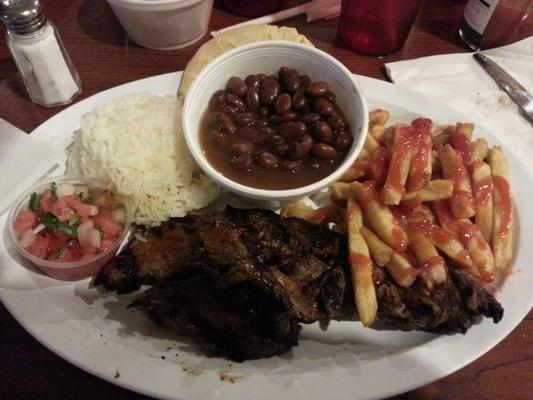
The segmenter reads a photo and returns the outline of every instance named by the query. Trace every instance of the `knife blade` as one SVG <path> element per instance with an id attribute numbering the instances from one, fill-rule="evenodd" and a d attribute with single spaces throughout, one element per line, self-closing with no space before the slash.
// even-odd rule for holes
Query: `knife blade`
<path id="1" fill-rule="evenodd" d="M 522 110 L 527 118 L 533 123 L 533 97 L 526 89 L 501 67 L 488 57 L 478 52 L 473 55 L 474 58 L 494 80 Z"/>

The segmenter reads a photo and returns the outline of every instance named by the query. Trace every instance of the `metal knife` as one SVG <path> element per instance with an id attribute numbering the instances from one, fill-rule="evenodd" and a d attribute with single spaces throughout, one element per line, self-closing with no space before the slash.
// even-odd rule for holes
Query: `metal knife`
<path id="1" fill-rule="evenodd" d="M 527 118 L 533 123 L 533 96 L 519 83 L 502 68 L 493 61 L 481 53 L 477 52 L 473 56 L 476 60 L 494 80 L 510 97 L 522 110 Z"/>

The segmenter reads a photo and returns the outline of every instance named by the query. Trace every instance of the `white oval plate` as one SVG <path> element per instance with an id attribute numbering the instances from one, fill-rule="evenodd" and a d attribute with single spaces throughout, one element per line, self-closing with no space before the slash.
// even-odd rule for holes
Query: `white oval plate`
<path id="1" fill-rule="evenodd" d="M 528 193 L 533 184 L 533 176 L 513 157 L 506 145 L 476 120 L 475 136 L 484 136 L 490 144 L 501 144 L 510 158 L 513 192 L 520 219 L 518 251 L 513 270 L 497 297 L 505 308 L 504 319 L 497 325 L 486 319 L 470 329 L 466 335 L 440 336 L 416 332 L 409 333 L 368 330 L 354 322 L 333 322 L 325 332 L 316 325 L 304 326 L 299 346 L 279 357 L 236 364 L 220 359 L 207 357 L 186 343 L 178 342 L 141 315 L 125 307 L 135 295 L 120 297 L 91 288 L 89 280 L 74 283 L 58 281 L 39 274 L 23 263 L 6 241 L 5 228 L 6 216 L 0 218 L 4 239 L 0 243 L 0 299 L 21 325 L 46 347 L 73 364 L 105 380 L 132 390 L 156 397 L 172 399 L 261 399 L 289 398 L 307 400 L 330 398 L 352 400 L 384 397 L 407 391 L 444 377 L 478 358 L 502 340 L 527 314 L 533 303 L 533 270 L 528 267 L 533 256 L 533 250 L 526 245 L 533 242 L 532 226 L 525 222 L 533 220 L 533 210 L 528 201 Z M 175 95 L 182 73 L 173 73 L 153 77 L 115 87 L 84 100 L 59 113 L 33 131 L 32 135 L 61 149 L 70 144 L 73 131 L 79 128 L 80 117 L 97 105 L 122 95 L 146 90 L 159 95 Z M 438 123 L 469 121 L 469 117 L 419 94 L 381 81 L 357 76 L 367 97 L 370 109 L 378 107 L 390 110 L 393 120 L 409 121 L 416 115 L 426 116 Z"/>

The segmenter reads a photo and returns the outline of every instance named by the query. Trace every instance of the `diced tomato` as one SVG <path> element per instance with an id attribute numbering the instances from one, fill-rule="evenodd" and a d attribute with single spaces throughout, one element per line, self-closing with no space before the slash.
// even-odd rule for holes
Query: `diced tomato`
<path id="1" fill-rule="evenodd" d="M 97 253 L 97 249 L 93 247 L 82 246 L 81 248 L 81 252 L 82 256 L 81 259 L 89 259 L 94 257 Z"/>
<path id="2" fill-rule="evenodd" d="M 13 224 L 13 227 L 18 236 L 20 235 L 26 231 L 26 230 L 35 228 L 39 224 L 40 220 L 38 216 L 35 212 L 27 210 L 21 212 L 17 215 Z"/>
<path id="3" fill-rule="evenodd" d="M 107 239 L 115 241 L 123 230 L 122 226 L 114 221 L 112 215 L 111 211 L 107 210 L 100 210 L 99 214 L 94 217 L 93 219 L 95 227 L 103 231 L 103 239 L 105 240 Z"/>
<path id="4" fill-rule="evenodd" d="M 49 248 L 50 238 L 46 235 L 36 235 L 34 242 L 29 246 L 25 249 L 31 254 L 37 257 L 42 258 L 46 258 L 49 252 Z"/>
<path id="5" fill-rule="evenodd" d="M 66 245 L 69 239 L 65 234 L 59 232 L 55 232 L 51 231 L 48 234 L 50 240 L 49 247 L 49 257 L 51 261 L 60 261 L 60 259 L 57 259 L 57 256 Z"/>
<path id="6" fill-rule="evenodd" d="M 91 211 L 92 207 L 91 205 L 82 203 L 80 201 L 80 204 L 75 206 L 74 208 L 76 212 L 76 213 L 80 218 L 81 223 L 85 222 L 89 220 L 89 215 Z"/>
<path id="7" fill-rule="evenodd" d="M 41 201 L 41 206 L 44 212 L 50 213 L 56 216 L 60 222 L 64 222 L 75 216 L 74 206 L 82 202 L 74 195 L 63 196 L 55 199 L 50 192 L 46 191 L 43 194 Z"/>

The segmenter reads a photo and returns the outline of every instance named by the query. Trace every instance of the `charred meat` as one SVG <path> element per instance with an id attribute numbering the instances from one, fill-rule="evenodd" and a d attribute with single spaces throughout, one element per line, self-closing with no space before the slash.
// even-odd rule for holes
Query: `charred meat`
<path id="1" fill-rule="evenodd" d="M 347 256 L 346 239 L 344 235 L 296 218 L 284 219 L 270 210 L 258 209 L 243 210 L 228 207 L 225 212 L 170 220 L 157 228 L 147 229 L 138 234 L 124 253 L 111 261 L 99 274 L 96 283 L 119 293 L 137 290 L 143 285 L 152 286 L 131 305 L 144 311 L 158 323 L 181 335 L 201 337 L 212 344 L 217 353 L 235 360 L 267 357 L 284 352 L 297 344 L 301 323 L 355 318 Z M 453 270 L 445 283 L 429 292 L 421 281 L 408 288 L 398 287 L 384 269 L 375 268 L 374 275 L 378 299 L 378 318 L 392 329 L 455 332 L 465 332 L 482 314 L 498 322 L 504 314 L 500 304 L 467 272 Z"/>

